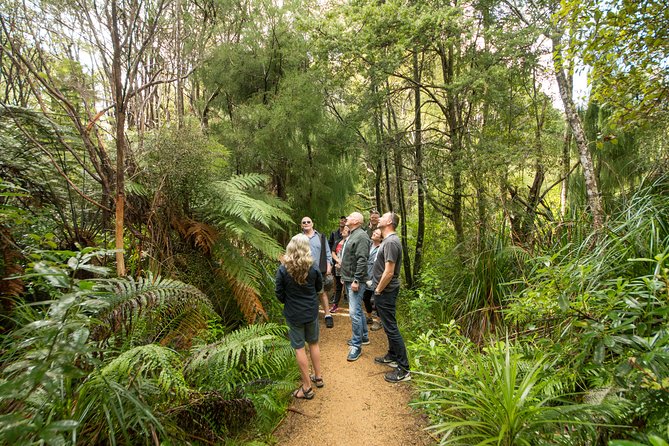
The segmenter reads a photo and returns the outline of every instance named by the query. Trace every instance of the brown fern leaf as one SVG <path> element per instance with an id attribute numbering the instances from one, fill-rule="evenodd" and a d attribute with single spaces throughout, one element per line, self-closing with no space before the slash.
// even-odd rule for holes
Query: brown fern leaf
<path id="1" fill-rule="evenodd" d="M 230 286 L 234 297 L 238 305 L 248 324 L 253 324 L 260 321 L 268 321 L 268 316 L 261 301 L 260 302 L 259 294 L 251 287 L 243 283 L 225 272 L 224 270 L 220 269 L 219 272 Z"/>
<path id="2" fill-rule="evenodd" d="M 180 316 L 178 320 L 173 321 L 166 335 L 160 340 L 159 344 L 163 346 L 172 346 L 177 349 L 188 349 L 192 347 L 192 339 L 207 328 L 207 320 L 199 310 L 190 309 Z"/>
<path id="3" fill-rule="evenodd" d="M 199 222 L 191 219 L 185 234 L 186 238 L 192 240 L 196 247 L 200 248 L 205 254 L 210 254 L 218 237 L 218 231 L 212 226 L 205 223 Z"/>

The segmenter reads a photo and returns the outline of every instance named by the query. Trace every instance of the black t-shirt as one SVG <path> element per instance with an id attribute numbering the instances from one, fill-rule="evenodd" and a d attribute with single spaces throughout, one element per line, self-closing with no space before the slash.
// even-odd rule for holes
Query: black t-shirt
<path id="1" fill-rule="evenodd" d="M 402 248 L 400 240 L 396 233 L 393 233 L 384 238 L 379 248 L 378 254 L 372 270 L 374 288 L 378 284 L 385 269 L 385 264 L 387 261 L 394 262 L 394 270 L 393 277 L 384 289 L 383 291 L 392 291 L 398 288 L 400 284 L 399 278 L 401 266 L 402 252 Z"/>

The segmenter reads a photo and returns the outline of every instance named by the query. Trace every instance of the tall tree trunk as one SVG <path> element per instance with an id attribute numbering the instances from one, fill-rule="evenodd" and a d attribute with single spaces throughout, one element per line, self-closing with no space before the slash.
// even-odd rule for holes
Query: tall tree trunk
<path id="1" fill-rule="evenodd" d="M 374 188 L 375 192 L 375 203 L 377 211 L 381 211 L 382 207 L 381 204 L 382 200 L 381 189 L 382 167 L 382 154 L 384 153 L 383 142 L 383 110 L 379 105 L 374 108 L 374 121 L 376 144 L 372 159 L 375 163 L 375 170 L 374 174 L 375 182 Z M 378 92 L 378 87 L 373 84 L 372 91 L 375 97 Z"/>
<path id="2" fill-rule="evenodd" d="M 578 149 L 580 162 L 583 169 L 586 189 L 587 200 L 593 219 L 593 229 L 596 231 L 603 227 L 604 217 L 604 213 L 601 201 L 601 196 L 592 158 L 583 126 L 572 99 L 572 92 L 569 87 L 569 83 L 563 69 L 561 46 L 562 31 L 558 31 L 551 37 L 553 46 L 553 60 L 556 78 L 561 97 L 565 108 L 565 113 Z"/>
<path id="3" fill-rule="evenodd" d="M 569 185 L 569 179 L 571 159 L 571 147 L 572 135 L 569 123 L 566 122 L 563 139 L 561 162 L 562 168 L 562 175 L 563 179 L 561 183 L 560 202 L 560 220 L 563 221 L 566 215 Z M 567 74 L 566 78 L 568 91 L 573 91 L 573 76 L 571 66 L 571 60 L 568 60 L 563 63 L 565 66 Z"/>
<path id="4" fill-rule="evenodd" d="M 391 196 L 391 185 L 389 169 L 388 165 L 389 163 L 387 153 L 388 152 L 384 151 L 385 154 L 383 158 L 383 165 L 385 181 L 385 199 L 386 205 L 385 209 L 388 211 L 393 211 L 395 208 Z"/>
<path id="5" fill-rule="evenodd" d="M 425 226 L 425 213 L 424 209 L 425 199 L 425 187 L 423 175 L 422 131 L 421 110 L 421 100 L 420 89 L 421 77 L 418 53 L 417 48 L 413 56 L 414 97 L 415 101 L 414 143 L 415 151 L 415 170 L 417 185 L 417 196 L 418 226 L 416 236 L 413 277 L 415 282 L 419 282 L 421 273 Z M 406 222 L 403 227 L 406 227 Z"/>
<path id="6" fill-rule="evenodd" d="M 121 48 L 121 40 L 118 27 L 118 8 L 117 1 L 113 0 L 111 4 L 112 33 L 111 34 L 113 46 L 112 69 L 112 85 L 113 99 L 115 103 L 116 168 L 116 195 L 115 226 L 115 240 L 117 271 L 117 276 L 125 276 L 126 272 L 124 260 L 124 212 L 125 196 L 124 189 L 125 145 L 125 123 L 126 119 L 125 100 L 122 81 Z"/>
<path id="7" fill-rule="evenodd" d="M 462 130 L 458 124 L 458 109 L 457 98 L 451 89 L 447 89 L 447 102 L 445 110 L 445 116 L 448 127 L 448 132 L 451 146 L 452 164 L 452 173 L 451 173 L 453 192 L 452 201 L 452 220 L 456 237 L 456 242 L 458 253 L 462 258 L 464 246 L 464 227 L 462 218 L 463 210 L 463 188 L 461 171 L 462 143 Z M 447 49 L 441 42 L 439 45 L 439 52 L 444 84 L 448 86 L 452 86 L 454 81 L 454 57 L 452 44 Z"/>
<path id="8" fill-rule="evenodd" d="M 399 212 L 398 212 L 402 219 L 400 227 L 401 237 L 401 242 L 404 255 L 402 256 L 405 276 L 405 281 L 408 289 L 412 289 L 414 286 L 414 278 L 412 272 L 407 239 L 408 235 L 406 220 L 407 216 L 407 208 L 405 199 L 405 195 L 403 183 L 403 170 L 400 143 L 397 139 L 394 148 L 394 155 L 396 182 L 397 195 L 399 206 Z"/>
<path id="9" fill-rule="evenodd" d="M 182 39 L 183 15 L 181 2 L 180 0 L 176 0 L 175 5 L 175 17 L 176 21 L 175 36 L 176 76 L 177 74 L 176 87 L 176 108 L 178 127 L 180 130 L 184 125 L 184 116 L 185 112 L 184 108 L 184 82 L 183 75 L 185 72 L 183 64 L 184 55 L 182 50 L 183 46 Z"/>

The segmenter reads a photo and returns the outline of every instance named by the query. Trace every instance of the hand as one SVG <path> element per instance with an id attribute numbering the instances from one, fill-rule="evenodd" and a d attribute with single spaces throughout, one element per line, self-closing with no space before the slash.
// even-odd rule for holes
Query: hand
<path id="1" fill-rule="evenodd" d="M 359 283 L 357 282 L 352 282 L 351 286 L 351 290 L 354 292 L 357 292 L 359 289 Z"/>

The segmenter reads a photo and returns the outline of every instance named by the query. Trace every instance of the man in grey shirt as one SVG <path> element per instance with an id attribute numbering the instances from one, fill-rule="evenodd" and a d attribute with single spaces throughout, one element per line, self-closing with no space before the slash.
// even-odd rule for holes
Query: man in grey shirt
<path id="1" fill-rule="evenodd" d="M 388 339 L 388 352 L 384 356 L 375 358 L 376 363 L 387 365 L 395 369 L 384 375 L 385 380 L 392 383 L 407 381 L 411 379 L 409 364 L 405 343 L 397 325 L 396 314 L 396 303 L 400 286 L 399 276 L 401 267 L 402 251 L 401 243 L 395 231 L 399 223 L 399 216 L 392 212 L 387 212 L 379 220 L 378 226 L 382 231 L 383 239 L 372 272 L 373 276 L 372 283 L 377 311 Z"/>

